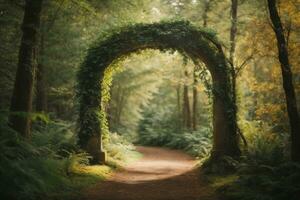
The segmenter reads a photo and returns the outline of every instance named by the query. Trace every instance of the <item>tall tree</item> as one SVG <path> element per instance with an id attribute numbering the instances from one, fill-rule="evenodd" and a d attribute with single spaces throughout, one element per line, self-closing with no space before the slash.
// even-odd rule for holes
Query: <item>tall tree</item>
<path id="1" fill-rule="evenodd" d="M 182 121 L 183 121 L 182 111 L 181 98 L 181 84 L 179 83 L 177 83 L 176 90 L 176 95 L 177 99 L 176 100 L 177 106 L 176 104 L 177 110 L 177 117 L 180 122 L 180 123 L 177 124 L 178 128 L 181 130 L 183 126 L 181 125 L 183 125 Z"/>
<path id="2" fill-rule="evenodd" d="M 192 127 L 195 132 L 197 129 L 197 114 L 198 104 L 197 106 L 198 102 L 198 92 L 197 88 L 198 82 L 197 66 L 194 66 L 193 79 L 194 79 L 193 88 L 193 106 L 192 110 L 193 108 L 192 117 Z"/>
<path id="3" fill-rule="evenodd" d="M 191 130 L 192 126 L 191 111 L 189 97 L 189 90 L 188 83 L 189 75 L 187 69 L 184 70 L 184 74 L 185 82 L 183 88 L 183 121 L 184 127 L 190 130 Z"/>
<path id="4" fill-rule="evenodd" d="M 291 157 L 293 161 L 300 162 L 300 120 L 298 112 L 295 91 L 293 83 L 293 76 L 290 65 L 289 58 L 287 43 L 282 23 L 276 6 L 277 0 L 268 0 L 268 6 L 269 14 L 277 40 L 278 54 L 279 61 L 281 65 L 282 78 L 284 91 L 285 93 L 286 103 L 289 119 L 291 135 Z"/>
<path id="5" fill-rule="evenodd" d="M 41 31 L 39 50 L 39 59 L 37 67 L 36 84 L 36 111 L 39 112 L 46 112 L 47 110 L 47 90 L 45 76 L 45 67 L 43 61 L 42 61 L 44 56 L 45 48 L 45 35 L 44 31 Z"/>
<path id="6" fill-rule="evenodd" d="M 231 19 L 230 38 L 230 47 L 229 58 L 231 65 L 231 71 L 232 83 L 232 87 L 233 103 L 235 104 L 235 108 L 236 106 L 236 78 L 235 59 L 236 40 L 237 30 L 237 18 L 238 4 L 238 0 L 231 0 L 231 8 L 230 15 Z M 234 113 L 236 116 L 237 112 L 237 108 L 236 108 Z"/>
<path id="7" fill-rule="evenodd" d="M 234 115 L 236 116 L 233 118 L 237 119 L 237 114 L 238 110 L 237 105 L 237 95 L 236 80 L 239 73 L 241 69 L 245 66 L 248 59 L 244 60 L 246 61 L 241 66 L 237 67 L 235 61 L 236 41 L 236 39 L 238 27 L 237 28 L 238 22 L 238 15 L 237 17 L 238 9 L 238 0 L 231 0 L 231 6 L 230 15 L 231 19 L 230 38 L 230 46 L 229 59 L 231 64 L 231 68 L 232 88 L 232 93 L 233 103 L 235 106 Z M 236 129 L 244 144 L 247 148 L 247 143 L 246 139 L 240 129 L 236 119 L 235 123 Z"/>
<path id="8" fill-rule="evenodd" d="M 46 74 L 45 69 L 46 71 L 45 61 L 44 61 L 46 56 L 45 53 L 46 48 L 45 43 L 46 37 L 49 37 L 49 32 L 53 30 L 52 29 L 60 13 L 65 2 L 66 1 L 60 1 L 56 9 L 52 8 L 51 6 L 52 6 L 50 2 L 48 2 L 49 6 L 44 4 L 44 8 L 49 7 L 48 12 L 43 12 L 43 14 L 41 17 L 40 37 L 39 48 L 39 56 L 37 68 L 36 83 L 36 111 L 39 112 L 46 112 L 47 110 L 48 99 L 47 96 L 48 85 L 46 79 Z"/>
<path id="9" fill-rule="evenodd" d="M 198 105 L 198 92 L 197 88 L 199 76 L 198 78 L 198 71 L 197 66 L 194 66 L 194 71 L 193 75 L 194 80 L 193 87 L 193 109 L 192 116 L 192 127 L 195 132 L 197 129 L 197 122 L 198 116 L 197 118 L 198 111 L 197 113 Z M 204 5 L 203 13 L 202 15 L 203 23 L 203 27 L 207 27 L 208 13 L 210 6 L 210 0 L 205 0 Z"/>
<path id="10" fill-rule="evenodd" d="M 19 53 L 18 66 L 16 76 L 11 103 L 10 110 L 12 114 L 10 116 L 10 123 L 11 127 L 25 137 L 30 138 L 30 117 L 29 115 L 32 110 L 32 104 L 33 84 L 35 75 L 38 44 L 39 39 L 40 21 L 41 16 L 42 4 L 43 0 L 26 0 L 23 22 L 22 23 L 22 31 L 23 33 L 20 46 Z"/>
<path id="11" fill-rule="evenodd" d="M 203 27 L 207 27 L 208 15 L 208 10 L 209 12 L 211 0 L 205 0 L 204 5 L 203 13 L 202 15 L 203 23 Z"/>
<path id="12" fill-rule="evenodd" d="M 231 18 L 231 22 L 230 37 L 230 53 L 229 58 L 232 64 L 233 64 L 232 67 L 234 67 L 234 61 L 236 45 L 237 26 L 237 16 L 238 4 L 238 0 L 231 0 L 231 15 L 230 13 Z M 235 77 L 235 71 L 233 68 L 232 72 L 234 77 Z M 233 87 L 235 87 L 235 82 L 234 80 Z"/>
<path id="13" fill-rule="evenodd" d="M 234 119 L 237 119 L 237 105 L 236 96 L 236 77 L 235 60 L 236 39 L 237 31 L 237 18 L 238 4 L 238 0 L 231 0 L 231 8 L 230 15 L 231 19 L 230 38 L 230 46 L 229 59 L 231 64 L 231 68 L 232 88 L 232 93 L 233 103 L 235 107 L 234 114 L 235 115 Z M 235 126 L 238 127 L 237 120 L 236 122 L 235 120 Z M 239 128 L 235 129 L 239 131 Z"/>

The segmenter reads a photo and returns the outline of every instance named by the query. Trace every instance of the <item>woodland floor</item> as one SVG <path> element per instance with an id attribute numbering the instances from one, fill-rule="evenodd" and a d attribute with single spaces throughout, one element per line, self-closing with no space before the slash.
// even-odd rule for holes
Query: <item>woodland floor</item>
<path id="1" fill-rule="evenodd" d="M 143 154 L 143 157 L 137 161 L 131 163 L 122 169 L 114 173 L 112 177 L 105 181 L 95 185 L 84 192 L 84 200 L 215 200 L 217 199 L 214 194 L 212 189 L 208 187 L 204 180 L 203 182 L 196 167 L 197 161 L 183 152 L 179 151 L 153 147 L 137 147 L 138 151 Z"/>

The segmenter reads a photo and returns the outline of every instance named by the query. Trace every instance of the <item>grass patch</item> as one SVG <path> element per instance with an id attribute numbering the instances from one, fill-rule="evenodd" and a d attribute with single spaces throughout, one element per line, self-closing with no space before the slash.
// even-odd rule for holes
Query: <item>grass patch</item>
<path id="1" fill-rule="evenodd" d="M 220 176 L 214 175 L 212 175 L 208 177 L 208 181 L 213 188 L 217 189 L 221 187 L 223 187 L 227 185 L 229 185 L 233 183 L 238 180 L 239 176 L 235 174 L 230 175 L 222 176 L 218 175 Z"/>

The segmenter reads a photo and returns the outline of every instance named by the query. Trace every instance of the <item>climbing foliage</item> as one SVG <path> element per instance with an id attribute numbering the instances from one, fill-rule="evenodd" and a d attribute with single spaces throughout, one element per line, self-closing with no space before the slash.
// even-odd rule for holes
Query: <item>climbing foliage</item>
<path id="1" fill-rule="evenodd" d="M 231 100 L 231 93 L 230 80 L 228 75 L 228 65 L 221 46 L 218 41 L 215 34 L 209 30 L 197 28 L 187 21 L 169 21 L 150 24 L 135 24 L 110 31 L 110 34 L 103 34 L 100 38 L 88 51 L 87 56 L 78 73 L 78 78 L 77 95 L 80 106 L 79 129 L 80 129 L 79 140 L 80 145 L 85 146 L 89 137 L 94 134 L 106 133 L 108 129 L 103 102 L 107 102 L 109 98 L 109 89 L 112 73 L 111 69 L 105 70 L 112 64 L 122 60 L 133 53 L 139 52 L 145 49 L 157 49 L 161 51 L 177 51 L 185 57 L 190 59 L 196 64 L 201 62 L 205 63 L 212 76 L 220 74 L 225 77 L 223 81 L 222 85 L 216 86 L 212 90 L 215 97 L 222 98 L 226 102 L 227 112 L 230 119 L 228 123 L 232 123 L 231 128 L 234 128 L 234 106 Z"/>

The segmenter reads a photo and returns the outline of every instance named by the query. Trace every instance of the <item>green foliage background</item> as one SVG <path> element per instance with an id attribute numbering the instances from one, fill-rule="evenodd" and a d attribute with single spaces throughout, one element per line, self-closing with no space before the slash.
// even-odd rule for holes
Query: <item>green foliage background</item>
<path id="1" fill-rule="evenodd" d="M 86 0 L 74 1 L 52 0 L 45 1 L 42 19 L 42 33 L 45 39 L 45 51 L 38 61 L 45 65 L 47 99 L 48 107 L 46 120 L 49 124 L 38 123 L 33 126 L 33 141 L 29 144 L 17 136 L 6 124 L 6 116 L 0 118 L 0 158 L 0 193 L 4 199 L 13 197 L 17 199 L 66 198 L 80 188 L 93 183 L 107 173 L 107 169 L 98 169 L 82 177 L 83 172 L 78 172 L 78 166 L 83 167 L 90 156 L 81 153 L 77 147 L 74 124 L 78 116 L 75 94 L 76 75 L 89 47 L 97 38 L 101 41 L 108 38 L 112 29 L 117 31 L 121 27 L 138 23 L 150 23 L 163 21 L 188 20 L 195 26 L 199 27 L 203 25 L 203 14 L 206 1 L 195 0 Z M 245 158 L 239 164 L 231 159 L 225 162 L 232 162 L 238 172 L 228 177 L 219 177 L 211 181 L 217 188 L 224 183 L 229 187 L 219 189 L 223 198 L 228 195 L 228 199 L 297 199 L 299 192 L 299 166 L 288 162 L 289 147 L 288 124 L 277 58 L 277 52 L 263 1 L 239 1 L 239 11 L 236 58 L 235 62 L 238 66 L 250 55 L 254 53 L 253 57 L 238 78 L 238 92 L 239 124 L 248 141 L 248 149 L 244 151 Z M 189 98 L 192 99 L 192 89 L 196 86 L 190 81 L 186 81 L 183 72 L 187 69 L 191 80 L 195 65 L 175 52 L 143 51 L 114 62 L 104 75 L 106 89 L 110 86 L 112 90 L 103 90 L 104 99 L 102 112 L 95 113 L 101 117 L 107 117 L 108 121 L 102 120 L 105 134 L 110 166 L 118 166 L 134 149 L 130 142 L 182 149 L 197 157 L 205 156 L 211 147 L 211 96 L 207 96 L 210 88 L 210 74 L 206 71 L 197 85 L 199 93 L 197 131 L 188 130 L 182 127 L 178 109 L 183 104 L 177 102 L 176 91 L 178 87 L 181 95 L 184 84 L 189 86 Z M 0 0 L 0 110 L 7 113 L 15 77 L 21 33 L 21 26 L 24 4 L 24 0 Z M 299 11 L 294 0 L 286 0 L 280 4 L 281 15 L 286 28 L 291 21 L 291 29 L 289 47 L 297 94 L 300 92 L 299 47 Z M 208 29 L 209 35 L 214 34 L 210 29 L 216 30 L 219 39 L 227 55 L 230 44 L 229 39 L 230 21 L 230 0 L 219 1 L 211 0 L 207 15 Z"/>

